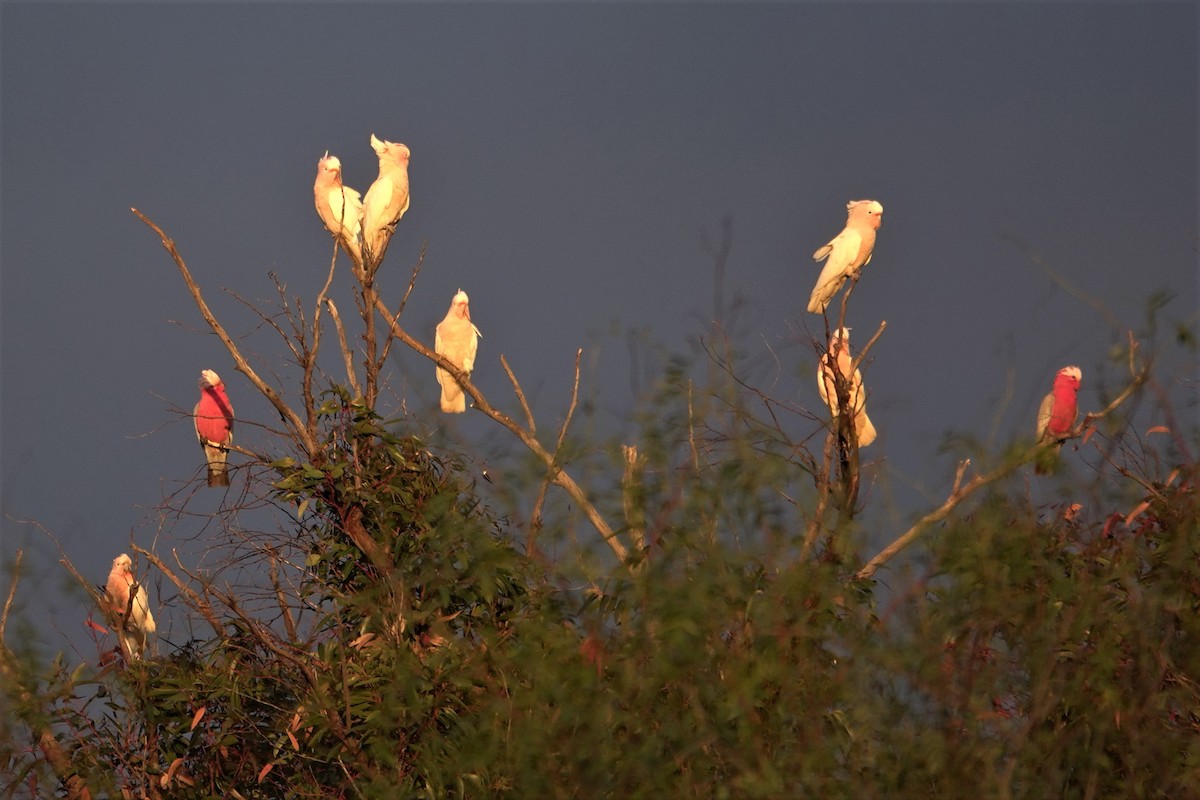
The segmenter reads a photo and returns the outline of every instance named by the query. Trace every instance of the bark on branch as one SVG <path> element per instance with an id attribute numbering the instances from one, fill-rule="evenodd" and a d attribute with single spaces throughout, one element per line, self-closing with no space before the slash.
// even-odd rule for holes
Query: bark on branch
<path id="1" fill-rule="evenodd" d="M 255 387 L 276 409 L 285 423 L 289 425 L 311 460 L 315 457 L 318 449 L 303 421 L 283 400 L 275 390 L 264 381 L 249 364 L 222 325 L 211 312 L 198 286 L 173 242 L 160 227 L 135 208 L 131 208 L 132 212 L 158 235 L 163 245 L 176 264 L 197 306 L 205 320 L 225 346 L 235 364 L 236 369 L 247 377 Z"/>

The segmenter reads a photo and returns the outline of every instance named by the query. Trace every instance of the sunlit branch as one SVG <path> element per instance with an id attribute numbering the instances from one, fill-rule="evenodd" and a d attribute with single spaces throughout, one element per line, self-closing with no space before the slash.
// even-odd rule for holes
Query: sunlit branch
<path id="1" fill-rule="evenodd" d="M 192 277 L 173 241 L 153 222 L 135 208 L 130 208 L 133 213 L 159 235 L 161 242 L 176 263 L 200 312 L 214 332 L 223 343 L 235 363 L 236 369 L 247 377 L 255 387 L 273 406 L 298 437 L 310 459 L 316 455 L 318 448 L 315 441 L 298 415 L 286 404 L 275 390 L 263 381 L 249 364 L 224 328 L 212 313 L 204 299 L 198 285 Z"/>
<path id="2" fill-rule="evenodd" d="M 346 371 L 348 384 L 355 398 L 362 396 L 353 362 L 353 352 L 348 345 L 344 328 L 336 306 L 331 298 L 325 298 L 324 301 L 335 326 Z"/>
<path id="3" fill-rule="evenodd" d="M 1023 465 L 1034 461 L 1041 452 L 1058 446 L 1061 442 L 1080 437 L 1095 420 L 1106 417 L 1121 405 L 1148 379 L 1150 367 L 1148 363 L 1140 370 L 1134 373 L 1131 382 L 1105 408 L 1085 415 L 1079 425 L 1059 439 L 1034 445 L 990 472 L 978 475 L 963 484 L 964 473 L 969 464 L 969 459 L 959 463 L 951 492 L 940 507 L 922 517 L 904 533 L 868 561 L 855 575 L 855 579 L 866 579 L 872 577 L 878 569 L 914 540 L 930 526 L 946 519 L 957 506 L 979 489 L 1004 478 L 1014 472 Z M 1130 370 L 1136 370 L 1133 352 L 1136 348 L 1136 344 L 1130 332 Z"/>
<path id="4" fill-rule="evenodd" d="M 470 380 L 468 375 L 447 358 L 433 351 L 407 333 L 378 297 L 375 297 L 376 306 L 396 337 L 412 349 L 444 369 L 456 379 L 466 394 L 472 398 L 477 409 L 512 432 L 554 474 L 553 482 L 565 490 L 579 505 L 588 519 L 623 564 L 627 556 L 627 550 L 590 500 L 585 492 L 563 468 L 555 464 L 555 456 L 544 448 L 532 433 L 523 428 L 509 416 L 494 408 Z"/>

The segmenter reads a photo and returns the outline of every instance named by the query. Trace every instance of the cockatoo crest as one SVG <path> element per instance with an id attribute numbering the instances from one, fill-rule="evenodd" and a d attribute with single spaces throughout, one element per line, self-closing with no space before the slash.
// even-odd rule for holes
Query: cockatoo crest
<path id="1" fill-rule="evenodd" d="M 1059 374 L 1060 374 L 1073 379 L 1078 382 L 1081 382 L 1082 378 L 1082 370 L 1077 366 L 1068 366 L 1059 370 Z"/>
<path id="2" fill-rule="evenodd" d="M 201 372 L 200 377 L 198 382 L 201 389 L 212 387 L 219 385 L 223 382 L 217 373 L 212 370 L 206 369 Z"/>
<path id="3" fill-rule="evenodd" d="M 848 215 L 843 231 L 813 253 L 813 259 L 819 262 L 827 259 L 810 297 L 808 311 L 812 313 L 823 313 L 833 297 L 848 279 L 857 277 L 859 270 L 871 261 L 876 238 L 876 232 L 881 225 L 883 206 L 876 200 L 850 200 L 846 206 Z"/>

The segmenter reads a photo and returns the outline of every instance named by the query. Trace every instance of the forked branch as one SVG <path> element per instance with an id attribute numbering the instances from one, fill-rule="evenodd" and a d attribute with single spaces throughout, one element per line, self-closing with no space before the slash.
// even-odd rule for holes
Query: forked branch
<path id="1" fill-rule="evenodd" d="M 316 457 L 318 449 L 316 443 L 299 416 L 288 406 L 274 389 L 263 380 L 249 364 L 222 325 L 213 314 L 205 301 L 198 285 L 192 276 L 174 243 L 161 228 L 135 208 L 131 208 L 132 212 L 158 235 L 163 245 L 176 264 L 197 306 L 205 320 L 225 346 L 235 364 L 237 370 L 246 376 L 260 393 L 272 404 L 300 441 L 310 458 Z"/>

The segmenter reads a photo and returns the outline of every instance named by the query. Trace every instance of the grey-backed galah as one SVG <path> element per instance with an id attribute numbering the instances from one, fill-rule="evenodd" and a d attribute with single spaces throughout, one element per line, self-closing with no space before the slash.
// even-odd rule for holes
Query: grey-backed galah
<path id="1" fill-rule="evenodd" d="M 334 237 L 351 258 L 357 268 L 361 268 L 362 262 L 361 247 L 362 225 L 364 210 L 360 193 L 343 184 L 341 160 L 327 152 L 320 160 L 314 185 L 314 199 L 317 212 L 325 227 Z"/>
<path id="2" fill-rule="evenodd" d="M 846 384 L 848 408 L 853 409 L 853 428 L 859 447 L 869 446 L 876 438 L 877 433 L 865 410 L 865 392 L 860 369 L 852 369 L 853 360 L 849 350 L 849 328 L 840 328 L 831 335 L 828 350 L 819 360 L 817 378 L 819 394 L 830 410 L 835 423 L 840 415 L 842 407 L 836 390 L 836 378 L 839 372 Z"/>
<path id="3" fill-rule="evenodd" d="M 468 376 L 472 372 L 480 333 L 471 320 L 468 295 L 460 289 L 454 296 L 450 307 L 445 317 L 436 327 L 435 340 L 435 352 L 444 356 Z M 440 406 L 442 411 L 448 413 L 463 413 L 466 407 L 466 399 L 462 388 L 451 373 L 439 366 L 436 370 L 436 376 L 441 388 Z"/>
<path id="4" fill-rule="evenodd" d="M 105 597 L 108 614 L 116 630 L 122 651 L 127 660 L 137 660 L 143 656 L 147 647 L 148 637 L 156 632 L 155 621 L 149 609 L 148 596 L 145 586 L 135 580 L 132 569 L 132 560 L 128 554 L 123 553 L 113 560 L 106 586 Z"/>
<path id="5" fill-rule="evenodd" d="M 1081 385 L 1082 371 L 1078 366 L 1067 366 L 1058 370 L 1055 376 L 1052 389 L 1044 398 L 1038 410 L 1036 432 L 1039 444 L 1056 443 L 1052 446 L 1038 454 L 1034 470 L 1039 474 L 1052 473 L 1057 466 L 1062 443 L 1073 428 L 1078 412 L 1077 392 Z"/>
<path id="6" fill-rule="evenodd" d="M 228 449 L 233 440 L 234 412 L 222 381 L 215 371 L 206 369 L 201 372 L 199 380 L 200 398 L 193 411 L 194 427 L 207 461 L 207 482 L 210 487 L 230 486 L 227 468 Z"/>
<path id="7" fill-rule="evenodd" d="M 847 203 L 848 218 L 844 229 L 829 242 L 814 252 L 813 259 L 818 262 L 827 259 L 811 294 L 807 310 L 812 313 L 823 313 L 831 300 L 847 279 L 854 276 L 872 257 L 877 231 L 881 225 L 883 208 L 879 202 L 872 200 L 854 200 Z"/>
<path id="8" fill-rule="evenodd" d="M 370 142 L 379 159 L 379 174 L 376 180 L 368 189 L 364 199 L 363 249 L 368 271 L 373 272 L 379 267 L 398 222 L 410 206 L 408 167 L 410 155 L 409 148 L 403 144 L 379 140 L 373 133 Z"/>

